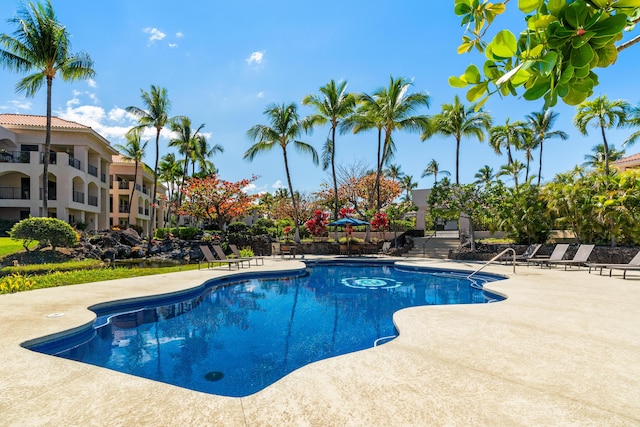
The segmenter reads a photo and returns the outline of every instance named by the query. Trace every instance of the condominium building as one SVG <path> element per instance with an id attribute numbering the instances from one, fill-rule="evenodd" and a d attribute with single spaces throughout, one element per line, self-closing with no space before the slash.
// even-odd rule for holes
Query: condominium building
<path id="1" fill-rule="evenodd" d="M 613 162 L 611 166 L 618 169 L 621 173 L 629 169 L 635 169 L 640 168 L 640 153 L 636 153 L 636 154 L 622 158 Z"/>
<path id="2" fill-rule="evenodd" d="M 56 117 L 52 117 L 50 156 L 48 172 L 48 216 L 58 218 L 73 224 L 85 224 L 88 230 L 102 230 L 114 225 L 125 225 L 128 219 L 127 210 L 123 213 L 123 207 L 128 207 L 131 194 L 135 164 L 124 160 L 110 142 L 88 126 Z M 33 216 L 42 216 L 42 179 L 46 125 L 46 116 L 15 114 L 0 114 L 0 218 L 17 220 Z M 149 225 L 153 177 L 148 168 L 141 165 L 137 182 L 139 186 L 133 197 L 131 223 L 143 227 L 145 234 Z M 157 213 L 157 224 L 162 225 L 165 216 L 161 205 Z M 158 194 L 164 194 L 164 187 L 158 186 Z"/>

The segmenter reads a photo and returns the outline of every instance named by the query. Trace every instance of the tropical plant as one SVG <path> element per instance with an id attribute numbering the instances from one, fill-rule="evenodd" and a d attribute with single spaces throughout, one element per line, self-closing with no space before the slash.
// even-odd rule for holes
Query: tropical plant
<path id="1" fill-rule="evenodd" d="M 153 128 L 156 130 L 155 147 L 154 178 L 148 236 L 154 236 L 154 226 L 155 222 L 156 208 L 158 204 L 157 195 L 159 148 L 160 133 L 164 127 L 173 123 L 180 118 L 170 118 L 168 115 L 171 105 L 166 89 L 151 84 L 149 93 L 141 89 L 140 92 L 144 108 L 133 106 L 126 107 L 126 111 L 138 119 L 139 124 L 128 132 L 134 132 L 148 128 Z M 151 246 L 151 238 L 148 238 L 147 253 L 149 253 Z"/>
<path id="2" fill-rule="evenodd" d="M 371 124 L 371 128 L 375 123 L 380 132 L 384 130 L 384 136 L 376 170 L 376 176 L 373 191 L 377 196 L 377 210 L 381 210 L 380 181 L 382 175 L 383 167 L 393 155 L 395 147 L 392 137 L 394 130 L 405 130 L 411 132 L 421 132 L 423 140 L 428 135 L 432 134 L 430 119 L 424 115 L 414 115 L 419 108 L 429 106 L 429 96 L 424 92 L 407 93 L 412 83 L 404 78 L 394 79 L 391 75 L 388 88 L 380 88 L 371 95 L 361 94 L 361 99 L 364 104 L 361 113 L 369 117 L 362 122 Z M 355 133 L 359 128 L 354 128 Z"/>
<path id="3" fill-rule="evenodd" d="M 534 112 L 526 116 L 527 121 L 531 132 L 533 147 L 539 147 L 539 164 L 537 180 L 537 185 L 540 186 L 542 171 L 542 165 L 543 143 L 548 139 L 554 139 L 559 138 L 562 140 L 567 140 L 569 136 L 563 131 L 551 131 L 558 117 L 559 113 L 553 111 L 549 109 L 544 109 L 539 112 Z"/>
<path id="4" fill-rule="evenodd" d="M 216 154 L 224 152 L 224 147 L 219 144 L 209 145 L 208 141 L 205 135 L 199 134 L 195 139 L 195 143 L 192 160 L 193 169 L 197 163 L 200 173 L 196 174 L 194 169 L 192 175 L 196 176 L 205 177 L 211 174 L 216 174 L 218 171 L 213 162 L 208 158 Z"/>
<path id="5" fill-rule="evenodd" d="M 434 159 L 432 159 L 424 170 L 421 176 L 423 178 L 432 175 L 434 176 L 434 183 L 437 183 L 438 179 L 437 178 L 439 174 L 446 176 L 451 176 L 450 172 L 446 170 L 440 170 L 439 163 Z"/>
<path id="6" fill-rule="evenodd" d="M 583 166 L 592 168 L 596 170 L 605 170 L 605 149 L 603 144 L 598 144 L 592 148 L 592 154 L 588 154 L 584 156 L 585 162 L 581 165 Z M 625 153 L 625 150 L 618 151 L 615 146 L 611 145 L 608 151 L 608 157 L 610 162 L 614 162 L 624 157 Z"/>
<path id="7" fill-rule="evenodd" d="M 246 133 L 255 143 L 244 154 L 244 158 L 251 161 L 259 154 L 272 150 L 276 145 L 282 149 L 287 181 L 294 212 L 295 239 L 296 243 L 300 243 L 299 216 L 298 206 L 291 181 L 287 148 L 290 143 L 300 152 L 311 155 L 314 165 L 319 163 L 317 151 L 312 146 L 298 139 L 304 130 L 309 127 L 308 122 L 299 118 L 295 102 L 287 105 L 269 104 L 264 111 L 271 125 L 255 125 Z"/>
<path id="8" fill-rule="evenodd" d="M 632 108 L 629 112 L 629 116 L 627 118 L 628 124 L 633 127 L 640 128 L 640 106 Z M 622 144 L 627 146 L 635 143 L 640 137 L 640 130 L 635 131 L 631 136 Z"/>
<path id="9" fill-rule="evenodd" d="M 601 133 L 604 149 L 604 166 L 605 175 L 609 175 L 609 148 L 605 130 L 614 127 L 624 127 L 627 123 L 627 114 L 630 107 L 628 102 L 621 100 L 609 101 L 605 94 L 590 101 L 585 101 L 578 105 L 576 114 L 574 118 L 574 124 L 581 134 L 588 135 L 587 127 L 591 122 L 595 128 L 599 128 Z"/>
<path id="10" fill-rule="evenodd" d="M 131 208 L 137 184 L 139 163 L 141 163 L 143 158 L 144 158 L 148 141 L 141 143 L 141 132 L 137 131 L 130 132 L 125 135 L 126 141 L 126 145 L 118 144 L 115 146 L 120 152 L 120 153 L 125 160 L 134 162 L 134 184 L 132 187 L 131 193 L 128 205 L 128 216 L 127 225 L 131 224 Z"/>
<path id="11" fill-rule="evenodd" d="M 317 236 L 322 236 L 326 232 L 326 228 L 328 223 L 329 214 L 317 208 L 312 218 L 305 222 L 305 227 L 312 235 Z"/>
<path id="12" fill-rule="evenodd" d="M 384 175 L 391 179 L 398 181 L 399 180 L 404 176 L 404 174 L 401 170 L 401 166 L 396 164 L 391 164 L 387 166 L 387 167 L 384 171 Z"/>
<path id="13" fill-rule="evenodd" d="M 487 0 L 455 0 L 454 12 L 461 18 L 466 32 L 457 53 L 465 53 L 476 49 L 484 54 L 486 61 L 481 71 L 476 65 L 469 65 L 462 76 L 449 78 L 449 83 L 456 88 L 471 86 L 467 93 L 467 100 L 482 105 L 494 92 L 503 96 L 518 95 L 518 89 L 524 87 L 523 99 L 536 100 L 544 97 L 545 108 L 554 106 L 559 98 L 568 105 L 577 105 L 592 95 L 594 88 L 600 83 L 593 69 L 607 67 L 615 62 L 620 51 L 640 40 L 640 35 L 615 47 L 615 42 L 622 39 L 624 30 L 633 30 L 640 19 L 640 3 L 636 0 L 611 1 L 607 0 L 519 0 L 516 4 L 525 17 L 526 26 L 517 38 L 508 28 L 495 32 L 492 40 L 488 44 L 483 38 L 496 17 L 505 12 L 507 1 L 495 4 Z"/>
<path id="14" fill-rule="evenodd" d="M 52 218 L 31 217 L 21 221 L 13 226 L 10 232 L 10 237 L 15 240 L 22 240 L 25 250 L 29 251 L 29 247 L 33 241 L 39 242 L 38 249 L 47 245 L 51 245 L 54 251 L 58 247 L 72 247 L 76 245 L 78 241 L 78 234 L 70 225 L 63 221 L 56 218 Z"/>
<path id="15" fill-rule="evenodd" d="M 493 170 L 489 165 L 485 165 L 478 170 L 478 172 L 473 177 L 477 179 L 473 184 L 484 184 L 485 187 L 487 187 L 491 184 L 495 177 Z"/>
<path id="16" fill-rule="evenodd" d="M 205 125 L 201 124 L 198 128 L 192 131 L 191 119 L 187 117 L 182 117 L 169 124 L 170 128 L 177 136 L 169 141 L 169 147 L 178 147 L 178 152 L 184 156 L 183 172 L 181 181 L 178 186 L 178 204 L 181 204 L 182 200 L 182 191 L 188 172 L 189 161 L 192 157 L 195 150 L 196 139 L 202 129 Z"/>
<path id="17" fill-rule="evenodd" d="M 490 209 L 498 221 L 498 227 L 505 232 L 507 237 L 513 239 L 516 244 L 545 243 L 549 236 L 553 224 L 547 210 L 547 204 L 540 192 L 540 188 L 527 182 L 520 186 L 512 187 L 502 187 L 502 192 L 499 203 L 494 205 Z"/>
<path id="18" fill-rule="evenodd" d="M 507 166 L 511 165 L 514 161 L 512 153 L 512 147 L 515 149 L 520 149 L 524 144 L 524 140 L 529 136 L 530 132 L 525 122 L 519 121 L 511 123 L 509 118 L 507 118 L 505 124 L 506 125 L 495 126 L 490 129 L 489 145 L 494 149 L 495 153 L 501 155 L 504 148 L 507 153 Z"/>
<path id="19" fill-rule="evenodd" d="M 178 185 L 178 181 L 182 181 L 183 173 L 182 168 L 179 161 L 176 161 L 174 153 L 169 153 L 163 156 L 159 164 L 159 174 L 158 176 L 161 181 L 167 184 L 168 192 L 168 196 L 167 205 L 168 209 L 166 217 L 170 222 L 171 216 L 171 212 L 174 207 L 178 206 L 177 199 L 177 194 L 181 191 Z M 166 219 L 165 221 L 165 228 L 166 226 Z"/>
<path id="20" fill-rule="evenodd" d="M 324 170 L 331 166 L 335 202 L 334 203 L 334 219 L 337 219 L 338 201 L 338 189 L 335 160 L 336 146 L 336 131 L 340 125 L 354 114 L 357 101 L 357 96 L 347 92 L 347 82 L 343 81 L 337 84 L 333 79 L 326 85 L 319 88 L 320 94 L 316 95 L 308 95 L 302 100 L 303 105 L 308 105 L 314 108 L 316 113 L 308 117 L 310 126 L 330 124 L 329 136 L 325 142 L 322 153 L 322 166 Z"/>
<path id="21" fill-rule="evenodd" d="M 441 112 L 433 117 L 433 127 L 435 132 L 447 136 L 454 136 L 456 143 L 456 170 L 455 183 L 459 185 L 460 153 L 460 145 L 462 137 L 475 137 L 481 142 L 484 142 L 485 134 L 491 127 L 492 119 L 490 114 L 479 109 L 475 104 L 468 107 L 461 103 L 458 96 L 456 94 L 453 104 L 443 104 Z"/>
<path id="22" fill-rule="evenodd" d="M 496 176 L 508 176 L 513 179 L 515 188 L 518 188 L 519 183 L 519 179 L 520 173 L 527 167 L 523 163 L 518 160 L 515 160 L 509 164 L 501 166 L 500 170 Z"/>
<path id="23" fill-rule="evenodd" d="M 74 54 L 70 52 L 70 35 L 65 26 L 58 21 L 50 1 L 43 3 L 30 2 L 28 6 L 22 6 L 16 17 L 9 19 L 9 23 L 15 24 L 16 28 L 12 36 L 0 33 L 0 62 L 4 67 L 21 74 L 34 72 L 17 81 L 16 92 L 24 92 L 27 97 L 34 97 L 45 81 L 47 90 L 46 101 L 46 126 L 43 158 L 42 193 L 42 217 L 48 217 L 48 168 L 50 160 L 52 109 L 52 86 L 54 78 L 59 76 L 65 81 L 94 78 L 93 62 L 88 54 L 84 52 Z"/>
<path id="24" fill-rule="evenodd" d="M 413 180 L 413 176 L 409 175 L 406 175 L 402 177 L 401 182 L 401 187 L 404 192 L 405 190 L 405 199 L 403 199 L 407 202 L 410 202 L 412 200 L 411 193 L 412 190 L 418 187 L 418 183 L 414 182 Z"/>

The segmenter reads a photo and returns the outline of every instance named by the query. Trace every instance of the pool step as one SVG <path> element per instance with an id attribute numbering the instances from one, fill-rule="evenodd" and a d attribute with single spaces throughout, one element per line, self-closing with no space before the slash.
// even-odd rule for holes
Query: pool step
<path id="1" fill-rule="evenodd" d="M 441 237 L 427 238 L 423 237 L 413 238 L 414 242 L 414 247 L 407 253 L 402 255 L 406 257 L 433 258 L 440 259 L 448 259 L 450 250 L 458 247 L 460 243 L 458 237 Z"/>

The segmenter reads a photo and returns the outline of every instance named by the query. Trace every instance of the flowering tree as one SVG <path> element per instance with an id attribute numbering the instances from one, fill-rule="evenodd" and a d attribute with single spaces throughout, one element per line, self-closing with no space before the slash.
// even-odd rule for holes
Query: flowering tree
<path id="1" fill-rule="evenodd" d="M 305 227 L 312 235 L 317 236 L 322 236 L 326 231 L 328 221 L 329 213 L 323 211 L 319 209 L 315 211 L 314 217 L 305 222 Z"/>
<path id="2" fill-rule="evenodd" d="M 385 231 L 389 226 L 389 221 L 386 213 L 378 212 L 376 212 L 371 222 L 371 226 L 373 231 Z"/>
<path id="3" fill-rule="evenodd" d="M 217 175 L 211 175 L 205 178 L 192 178 L 187 181 L 183 190 L 186 199 L 178 209 L 179 214 L 192 216 L 200 220 L 208 219 L 216 222 L 221 229 L 234 218 L 246 216 L 258 196 L 248 194 L 243 190 L 247 185 L 256 180 L 257 176 L 235 182 L 221 180 Z"/>

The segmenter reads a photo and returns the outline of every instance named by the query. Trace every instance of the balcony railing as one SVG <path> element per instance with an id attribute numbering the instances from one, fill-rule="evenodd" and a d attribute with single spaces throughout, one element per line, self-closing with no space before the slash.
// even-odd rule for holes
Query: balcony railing
<path id="1" fill-rule="evenodd" d="M 120 205 L 119 208 L 119 213 L 127 213 L 128 211 L 128 206 L 124 205 Z"/>
<path id="2" fill-rule="evenodd" d="M 98 169 L 96 166 L 89 164 L 88 165 L 88 173 L 93 176 L 97 177 L 98 175 Z"/>
<path id="3" fill-rule="evenodd" d="M 0 199 L 21 199 L 21 192 L 19 187 L 0 187 Z"/>
<path id="4" fill-rule="evenodd" d="M 56 190 L 52 191 L 51 192 L 51 188 L 48 192 L 47 197 L 48 200 L 57 200 Z M 42 200 L 43 198 L 43 190 L 41 187 L 40 190 L 39 199 Z"/>
<path id="5" fill-rule="evenodd" d="M 102 173 L 104 174 L 101 174 L 100 178 L 101 180 L 101 182 L 106 183 L 106 174 Z"/>
<path id="6" fill-rule="evenodd" d="M 141 216 L 144 212 L 144 209 L 141 207 L 138 208 L 138 212 Z"/>
<path id="7" fill-rule="evenodd" d="M 6 163 L 4 162 L 13 163 L 30 163 L 30 153 L 25 151 L 26 152 L 20 151 L 8 151 L 0 150 L 0 163 Z"/>
<path id="8" fill-rule="evenodd" d="M 98 198 L 97 196 L 93 196 L 89 195 L 88 198 L 88 204 L 92 206 L 98 206 Z"/>
<path id="9" fill-rule="evenodd" d="M 73 202 L 82 203 L 84 203 L 84 193 L 82 192 L 77 191 L 73 191 L 72 198 Z"/>
<path id="10" fill-rule="evenodd" d="M 80 160 L 74 158 L 70 156 L 69 157 L 69 166 L 71 166 L 79 170 L 81 170 L 81 164 Z"/>
<path id="11" fill-rule="evenodd" d="M 50 152 L 49 155 L 49 164 L 57 164 L 57 153 L 55 152 Z M 44 153 L 40 153 L 40 164 L 43 164 L 44 162 Z"/>
<path id="12" fill-rule="evenodd" d="M 148 195 L 149 193 L 149 189 L 147 187 L 143 187 L 142 191 L 143 193 Z"/>
<path id="13" fill-rule="evenodd" d="M 130 187 L 130 182 L 128 181 L 119 181 L 118 184 L 118 188 L 121 189 L 129 189 Z"/>

